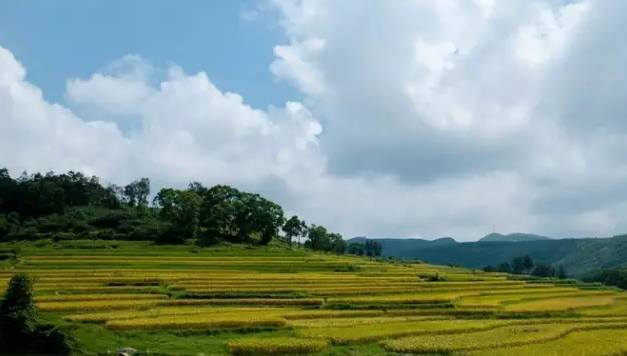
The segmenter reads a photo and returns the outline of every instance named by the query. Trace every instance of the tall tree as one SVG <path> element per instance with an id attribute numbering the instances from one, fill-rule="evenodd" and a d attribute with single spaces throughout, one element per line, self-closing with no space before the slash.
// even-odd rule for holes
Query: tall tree
<path id="1" fill-rule="evenodd" d="M 308 230 L 307 235 L 308 240 L 305 243 L 305 247 L 311 248 L 312 250 L 321 251 L 329 251 L 332 249 L 329 234 L 326 228 L 322 226 L 316 225 L 311 225 Z"/>
<path id="2" fill-rule="evenodd" d="M 343 238 L 341 234 L 337 233 L 332 233 L 328 235 L 330 236 L 329 237 L 332 251 L 339 255 L 344 254 L 346 250 L 346 243 Z"/>
<path id="3" fill-rule="evenodd" d="M 155 196 L 154 201 L 155 205 L 161 207 L 160 213 L 160 217 L 165 220 L 170 221 L 173 225 L 172 233 L 179 235 L 179 239 L 190 238 L 195 238 L 198 231 L 200 207 L 203 199 L 195 192 L 191 190 L 177 190 L 169 188 L 164 188 Z"/>
<path id="4" fill-rule="evenodd" d="M 12 277 L 10 281 L 0 308 L 0 334 L 14 333 L 21 334 L 32 332 L 34 330 L 36 313 L 33 297 L 32 284 L 30 278 L 24 274 L 17 274 Z"/>
<path id="5" fill-rule="evenodd" d="M 512 272 L 512 273 L 517 274 L 522 274 L 525 270 L 525 265 L 524 258 L 522 257 L 515 257 L 512 261 L 512 266 L 511 264 Z"/>
<path id="6" fill-rule="evenodd" d="M 210 236 L 220 237 L 233 242 L 254 242 L 266 245 L 277 234 L 279 229 L 284 223 L 283 211 L 281 207 L 257 194 L 245 193 L 229 186 L 219 185 L 209 189 L 204 193 L 201 211 L 201 223 L 206 229 Z"/>
<path id="7" fill-rule="evenodd" d="M 511 265 L 507 262 L 504 262 L 499 265 L 498 270 L 499 272 L 508 273 L 512 273 L 512 269 Z"/>
<path id="8" fill-rule="evenodd" d="M 530 273 L 533 269 L 534 268 L 534 264 L 533 260 L 529 255 L 525 255 L 523 258 L 523 266 L 526 273 Z"/>
<path id="9" fill-rule="evenodd" d="M 295 215 L 288 219 L 285 223 L 282 228 L 285 234 L 287 242 L 291 247 L 292 241 L 296 236 L 298 239 L 298 243 L 300 243 L 300 238 L 306 234 L 307 230 L 307 226 L 305 222 L 301 220 Z"/>
<path id="10" fill-rule="evenodd" d="M 129 206 L 133 207 L 138 206 L 148 206 L 148 201 L 147 199 L 150 193 L 150 182 L 149 178 L 141 178 L 137 180 L 130 183 L 124 187 L 124 193 L 125 199 Z"/>
<path id="11" fill-rule="evenodd" d="M 382 252 L 382 246 L 378 242 L 371 240 L 366 240 L 365 245 L 365 252 L 367 256 L 372 257 L 376 257 L 381 256 Z"/>

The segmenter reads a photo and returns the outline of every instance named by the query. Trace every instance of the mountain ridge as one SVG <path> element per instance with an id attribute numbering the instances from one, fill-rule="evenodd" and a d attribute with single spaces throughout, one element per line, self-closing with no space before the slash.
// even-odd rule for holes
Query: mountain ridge
<path id="1" fill-rule="evenodd" d="M 545 236 L 535 234 L 525 233 L 518 233 L 502 234 L 495 232 L 488 234 L 478 240 L 478 242 L 492 242 L 496 241 L 509 242 L 537 241 L 538 240 L 550 240 L 553 238 Z"/>
<path id="2" fill-rule="evenodd" d="M 452 239 L 443 241 L 418 239 L 373 239 L 382 245 L 383 256 L 417 260 L 438 264 L 450 264 L 473 268 L 482 268 L 488 265 L 494 266 L 520 256 L 528 255 L 538 262 L 554 265 L 562 265 L 570 276 L 580 277 L 589 275 L 602 269 L 627 267 L 627 234 L 612 237 L 600 238 L 592 238 L 534 239 L 523 241 L 494 241 L 456 242 Z"/>

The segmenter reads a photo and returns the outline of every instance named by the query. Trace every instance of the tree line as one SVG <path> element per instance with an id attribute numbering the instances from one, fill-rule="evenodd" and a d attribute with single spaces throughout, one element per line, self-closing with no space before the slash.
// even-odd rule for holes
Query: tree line
<path id="1" fill-rule="evenodd" d="M 367 241 L 365 245 L 348 247 L 341 234 L 329 231 L 322 225 L 308 224 L 297 216 L 285 217 L 282 207 L 258 194 L 241 191 L 228 185 L 205 186 L 198 182 L 192 182 L 184 189 L 164 188 L 157 192 L 151 202 L 150 179 L 140 178 L 124 186 L 111 185 L 103 186 L 99 178 L 72 171 L 61 174 L 49 173 L 23 174 L 14 180 L 6 169 L 0 169 L 0 241 L 29 240 L 49 238 L 54 240 L 85 239 L 150 240 L 160 243 L 181 243 L 191 238 L 205 245 L 213 244 L 221 241 L 265 245 L 274 239 L 280 240 L 289 245 L 294 244 L 318 251 L 341 254 L 348 253 L 359 255 L 378 256 L 382 253 L 374 241 Z"/>
<path id="2" fill-rule="evenodd" d="M 547 264 L 534 262 L 530 256 L 526 255 L 513 258 L 510 262 L 504 262 L 497 266 L 489 265 L 483 268 L 484 271 L 489 272 L 502 272 L 506 273 L 532 275 L 539 277 L 553 277 L 563 279 L 567 278 L 566 272 L 562 265 L 558 265 L 557 268 Z"/>

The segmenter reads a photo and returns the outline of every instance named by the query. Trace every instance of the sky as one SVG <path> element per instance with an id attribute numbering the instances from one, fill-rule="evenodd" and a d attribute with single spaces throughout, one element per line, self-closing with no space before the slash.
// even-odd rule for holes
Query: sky
<path id="1" fill-rule="evenodd" d="M 310 223 L 321 224 L 346 236 L 452 238 L 469 242 L 491 232 L 528 232 L 559 237 L 609 236 L 627 232 L 627 3 L 607 0 L 486 0 L 396 1 L 320 0 L 160 1 L 0 0 L 0 163 L 13 173 L 77 170 L 99 176 L 104 183 L 125 184 L 139 177 L 151 177 L 153 193 L 164 186 L 184 187 L 192 180 L 208 185 L 225 184 L 260 193 L 282 205 L 287 214 L 297 214 Z"/>

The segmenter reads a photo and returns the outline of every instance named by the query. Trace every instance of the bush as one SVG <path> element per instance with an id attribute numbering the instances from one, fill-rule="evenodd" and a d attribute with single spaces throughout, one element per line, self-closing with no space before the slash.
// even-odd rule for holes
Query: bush
<path id="1" fill-rule="evenodd" d="M 139 241 L 148 240 L 155 241 L 159 239 L 161 234 L 163 233 L 162 229 L 158 226 L 150 225 L 141 225 L 135 227 L 129 234 L 129 240 Z"/>
<path id="2" fill-rule="evenodd" d="M 0 308 L 0 353 L 36 353 L 59 354 L 68 354 L 71 349 L 70 345 L 71 339 L 63 333 L 52 326 L 37 324 L 37 315 L 33 299 L 32 283 L 28 276 L 21 274 L 16 274 L 11 279 Z"/>
<path id="3" fill-rule="evenodd" d="M 115 211 L 95 218 L 90 221 L 89 224 L 97 228 L 101 228 L 116 229 L 125 223 L 132 219 L 131 218 L 130 214 L 120 211 Z"/>
<path id="4" fill-rule="evenodd" d="M 37 229 L 33 227 L 28 227 L 13 231 L 6 235 L 6 240 L 12 241 L 29 240 L 37 240 L 40 236 Z"/>
<path id="5" fill-rule="evenodd" d="M 168 225 L 161 228 L 159 232 L 155 237 L 154 241 L 159 244 L 180 244 L 184 242 L 184 235 L 179 231 L 172 226 Z"/>
<path id="6" fill-rule="evenodd" d="M 70 240 L 75 240 L 77 239 L 77 235 L 71 232 L 57 232 L 52 235 L 52 241 L 55 242 Z"/>
<path id="7" fill-rule="evenodd" d="M 34 332 L 35 328 L 35 321 L 36 313 L 33 301 L 33 295 L 31 281 L 25 274 L 16 274 L 11 279 L 0 308 L 0 345 L 9 347 L 9 350 L 24 343 L 26 340 L 25 336 Z"/>

